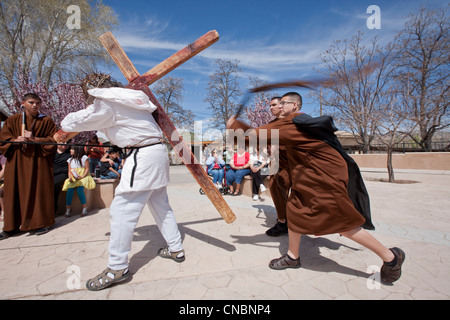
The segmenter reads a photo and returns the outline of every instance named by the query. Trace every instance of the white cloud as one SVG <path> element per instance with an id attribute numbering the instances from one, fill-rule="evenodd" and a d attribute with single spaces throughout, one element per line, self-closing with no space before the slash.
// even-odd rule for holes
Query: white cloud
<path id="1" fill-rule="evenodd" d="M 317 62 L 321 49 L 314 45 L 285 43 L 283 42 L 267 45 L 262 42 L 254 41 L 239 41 L 223 42 L 219 42 L 199 54 L 198 56 L 214 61 L 217 59 L 232 60 L 238 60 L 241 67 L 246 69 L 263 70 L 269 71 L 289 69 L 293 67 Z M 185 47 L 188 43 L 161 40 L 157 38 L 148 36 L 134 32 L 122 31 L 117 34 L 117 39 L 126 52 L 127 51 L 144 56 L 147 55 L 155 55 L 155 51 L 173 51 L 171 54 Z"/>
<path id="2" fill-rule="evenodd" d="M 168 50 L 178 50 L 184 47 L 185 45 L 168 41 L 164 41 L 153 38 L 147 37 L 148 36 L 139 35 L 139 33 L 119 32 L 117 35 L 117 39 L 118 41 L 124 49 L 135 50 L 139 50 L 142 52 L 146 52 L 140 50 L 144 49 L 149 52 L 156 49 L 157 50 L 161 49 Z"/>

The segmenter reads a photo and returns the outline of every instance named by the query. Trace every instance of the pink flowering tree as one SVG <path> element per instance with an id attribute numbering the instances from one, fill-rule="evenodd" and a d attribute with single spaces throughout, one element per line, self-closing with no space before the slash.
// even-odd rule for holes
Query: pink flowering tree
<path id="1" fill-rule="evenodd" d="M 76 84 L 71 84 L 60 81 L 52 81 L 50 85 L 46 85 L 43 81 L 34 81 L 30 71 L 19 70 L 17 74 L 16 84 L 13 89 L 12 96 L 8 95 L 0 88 L 0 98 L 11 115 L 21 111 L 21 98 L 27 93 L 31 92 L 39 95 L 42 100 L 41 113 L 51 117 L 59 129 L 61 122 L 67 114 L 86 108 L 86 100 L 80 85 Z M 72 139 L 72 143 L 86 143 L 96 132 L 83 132 Z"/>
<path id="2" fill-rule="evenodd" d="M 265 91 L 253 93 L 253 104 L 245 109 L 245 113 L 252 127 L 259 127 L 265 125 L 271 121 L 275 118 L 270 110 L 270 99 Z M 255 88 L 267 84 L 267 83 L 258 78 L 254 77 L 250 77 L 250 87 Z"/>
<path id="3" fill-rule="evenodd" d="M 270 110 L 270 99 L 264 96 L 256 95 L 254 99 L 254 104 L 250 107 L 246 108 L 246 115 L 249 120 L 251 127 L 259 127 L 265 125 L 271 121 L 275 118 Z"/>

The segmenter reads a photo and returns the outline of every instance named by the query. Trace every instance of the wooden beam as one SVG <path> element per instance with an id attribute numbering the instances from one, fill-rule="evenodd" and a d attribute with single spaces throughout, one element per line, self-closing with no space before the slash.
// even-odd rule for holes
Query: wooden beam
<path id="1" fill-rule="evenodd" d="M 150 70 L 143 74 L 143 76 L 149 76 L 154 79 L 152 83 L 165 75 L 180 65 L 207 48 L 219 40 L 219 35 L 216 30 L 212 30 L 207 33 L 195 41 L 162 62 Z"/>
<path id="2" fill-rule="evenodd" d="M 120 45 L 110 31 L 106 32 L 106 33 L 99 37 L 100 40 L 110 55 L 124 75 L 129 82 L 133 81 L 135 79 L 140 76 L 138 72 L 125 53 Z"/>
<path id="3" fill-rule="evenodd" d="M 215 31 L 210 31 L 190 45 L 179 51 L 141 76 L 140 77 L 135 68 L 113 35 L 109 32 L 101 36 L 101 42 L 107 45 L 107 50 L 116 62 L 124 75 L 130 83 L 126 87 L 131 89 L 140 90 L 147 94 L 151 102 L 158 107 L 153 113 L 154 118 L 164 133 L 167 139 L 177 152 L 192 175 L 208 197 L 223 218 L 225 222 L 230 223 L 236 219 L 235 215 L 211 180 L 208 176 L 203 168 L 192 153 L 189 145 L 184 141 L 171 121 L 149 88 L 148 85 L 156 81 L 175 68 L 211 45 L 218 40 L 218 33 Z"/>
<path id="4" fill-rule="evenodd" d="M 141 77 L 122 48 L 111 32 L 107 32 L 99 38 L 102 43 L 128 81 L 138 87 L 143 84 L 150 85 L 191 58 L 218 41 L 219 35 L 217 31 L 213 30 L 207 33 L 195 41 L 162 62 L 145 73 Z"/>

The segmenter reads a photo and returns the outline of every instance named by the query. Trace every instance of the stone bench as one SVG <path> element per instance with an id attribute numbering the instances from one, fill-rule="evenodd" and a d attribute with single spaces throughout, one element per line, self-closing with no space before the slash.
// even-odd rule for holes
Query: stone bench
<path id="1" fill-rule="evenodd" d="M 253 180 L 251 176 L 247 175 L 248 176 L 244 176 L 244 178 L 241 184 L 241 188 L 240 189 L 243 195 L 245 195 L 251 197 L 253 196 L 252 190 L 252 186 Z M 264 180 L 264 186 L 266 187 L 266 191 L 262 192 L 260 192 L 260 196 L 264 198 L 265 197 L 270 197 L 269 184 L 270 176 L 267 176 Z"/>
<path id="2" fill-rule="evenodd" d="M 120 181 L 119 179 L 105 179 L 93 178 L 96 183 L 96 188 L 91 190 L 85 190 L 88 211 L 94 209 L 100 209 L 107 208 L 110 206 L 113 199 L 115 190 Z M 62 191 L 58 199 L 58 209 L 56 213 L 57 215 L 64 214 L 66 209 L 66 192 Z M 80 214 L 82 210 L 82 205 L 75 191 L 73 198 L 71 208 L 72 206 L 72 215 Z"/>

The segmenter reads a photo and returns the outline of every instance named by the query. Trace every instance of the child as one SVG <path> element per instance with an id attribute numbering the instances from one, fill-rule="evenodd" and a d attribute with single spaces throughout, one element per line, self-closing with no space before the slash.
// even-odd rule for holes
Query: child
<path id="1" fill-rule="evenodd" d="M 111 147 L 111 148 L 108 154 L 103 157 L 101 161 L 100 172 L 100 178 L 103 179 L 113 179 L 120 178 L 121 173 L 122 169 L 120 169 L 120 155 L 119 150 L 121 150 L 117 147 Z"/>
<path id="2" fill-rule="evenodd" d="M 95 183 L 89 171 L 89 159 L 84 153 L 84 148 L 80 146 L 75 146 L 70 151 L 72 157 L 67 160 L 69 168 L 68 174 L 69 178 L 65 182 L 62 189 L 63 191 L 67 191 L 66 198 L 66 211 L 65 216 L 70 218 L 71 212 L 71 205 L 75 188 L 83 208 L 81 216 L 87 216 L 87 209 L 86 198 L 84 193 L 84 189 L 95 189 Z"/>

